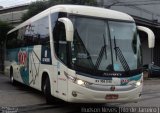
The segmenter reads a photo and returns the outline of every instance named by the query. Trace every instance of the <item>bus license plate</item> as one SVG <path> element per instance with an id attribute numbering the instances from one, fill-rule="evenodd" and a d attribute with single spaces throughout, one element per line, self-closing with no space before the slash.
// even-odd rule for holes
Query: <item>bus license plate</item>
<path id="1" fill-rule="evenodd" d="M 108 80 L 98 79 L 94 81 L 97 83 L 104 84 L 112 83 L 112 80 Z"/>
<path id="2" fill-rule="evenodd" d="M 118 99 L 119 96 L 116 94 L 107 94 L 105 97 L 105 99 L 109 100 L 114 99 Z"/>

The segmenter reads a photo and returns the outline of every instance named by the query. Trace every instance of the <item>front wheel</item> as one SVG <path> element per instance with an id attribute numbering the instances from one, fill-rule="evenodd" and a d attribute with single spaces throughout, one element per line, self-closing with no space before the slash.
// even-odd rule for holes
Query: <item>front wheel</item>
<path id="1" fill-rule="evenodd" d="M 44 95 L 45 93 L 46 100 L 47 105 L 48 104 L 52 104 L 53 100 L 53 98 L 51 94 L 51 92 L 50 81 L 48 77 L 47 77 L 44 82 L 43 85 L 43 90 L 42 88 Z"/>

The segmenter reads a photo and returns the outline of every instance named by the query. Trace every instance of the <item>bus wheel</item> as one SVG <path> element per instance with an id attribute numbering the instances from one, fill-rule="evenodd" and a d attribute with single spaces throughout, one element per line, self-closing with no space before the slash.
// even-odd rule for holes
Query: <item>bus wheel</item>
<path id="1" fill-rule="evenodd" d="M 52 104 L 53 100 L 52 101 L 53 98 L 51 94 L 50 86 L 50 82 L 48 77 L 47 77 L 44 82 L 43 85 L 43 93 L 45 94 L 46 100 L 47 105 L 48 104 Z"/>
<path id="2" fill-rule="evenodd" d="M 11 68 L 10 71 L 10 83 L 12 84 L 16 83 L 15 82 L 13 75 L 13 68 Z"/>

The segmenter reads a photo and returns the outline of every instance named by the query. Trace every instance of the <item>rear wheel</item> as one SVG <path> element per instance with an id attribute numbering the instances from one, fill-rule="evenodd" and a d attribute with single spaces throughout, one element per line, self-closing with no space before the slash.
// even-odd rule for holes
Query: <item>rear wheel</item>
<path id="1" fill-rule="evenodd" d="M 13 68 L 11 68 L 10 71 L 10 82 L 11 84 L 15 84 L 15 81 L 13 75 Z"/>
<path id="2" fill-rule="evenodd" d="M 44 94 L 45 94 L 47 104 L 52 104 L 53 102 L 53 98 L 51 94 L 50 81 L 48 77 L 44 80 L 43 84 L 43 88 L 42 86 L 43 90 L 42 88 Z"/>

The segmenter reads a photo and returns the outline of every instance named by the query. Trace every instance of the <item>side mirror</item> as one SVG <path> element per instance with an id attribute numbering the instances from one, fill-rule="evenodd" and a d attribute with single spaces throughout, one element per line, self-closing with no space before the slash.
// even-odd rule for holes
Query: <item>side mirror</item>
<path id="1" fill-rule="evenodd" d="M 149 48 L 154 48 L 155 44 L 155 36 L 152 30 L 146 27 L 142 26 L 137 26 L 137 29 L 146 33 L 147 33 L 148 37 L 148 44 Z"/>
<path id="2" fill-rule="evenodd" d="M 63 23 L 64 23 L 66 32 L 66 41 L 72 42 L 73 40 L 73 34 L 74 32 L 73 25 L 70 19 L 63 17 L 65 18 L 60 18 L 57 20 Z"/>

